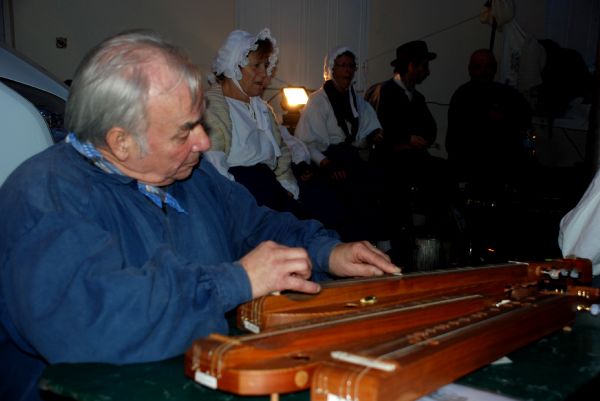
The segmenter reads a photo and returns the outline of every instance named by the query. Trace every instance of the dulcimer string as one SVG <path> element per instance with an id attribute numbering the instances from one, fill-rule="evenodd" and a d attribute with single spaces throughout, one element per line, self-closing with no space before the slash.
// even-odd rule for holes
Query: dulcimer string
<path id="1" fill-rule="evenodd" d="M 211 371 L 220 373 L 223 366 L 223 360 L 224 356 L 228 350 L 235 346 L 246 344 L 273 337 L 305 331 L 309 332 L 321 328 L 328 328 L 356 321 L 377 318 L 401 312 L 406 312 L 462 301 L 482 299 L 482 295 L 458 295 L 423 301 L 416 301 L 408 304 L 398 305 L 373 311 L 374 310 L 366 310 L 355 314 L 327 319 L 320 319 L 311 323 L 305 322 L 290 325 L 275 331 L 245 335 L 230 338 L 224 337 L 226 340 L 215 348 L 211 360 Z"/>
<path id="2" fill-rule="evenodd" d="M 505 318 L 508 313 L 522 310 L 528 307 L 534 307 L 530 303 L 524 304 L 518 301 L 514 302 L 503 302 L 493 305 L 486 311 L 481 311 L 470 314 L 468 317 L 460 317 L 434 326 L 432 335 L 427 335 L 426 331 L 418 332 L 405 335 L 401 338 L 383 342 L 371 347 L 365 348 L 361 348 L 360 355 L 370 358 L 375 362 L 384 362 L 397 364 L 400 359 L 425 348 L 431 344 L 438 344 L 445 340 L 459 336 L 464 335 L 465 332 L 474 330 L 484 325 L 493 324 L 493 322 Z M 351 381 L 354 388 L 354 394 L 358 394 L 357 391 L 363 377 L 374 369 L 372 364 L 368 366 L 366 364 L 355 377 L 357 379 L 351 380 L 349 375 L 345 381 L 347 386 Z M 499 308 L 500 305 L 511 305 L 503 310 Z M 391 347 L 392 351 L 379 351 L 385 349 L 389 350 Z M 441 333 L 435 333 L 437 328 Z"/>

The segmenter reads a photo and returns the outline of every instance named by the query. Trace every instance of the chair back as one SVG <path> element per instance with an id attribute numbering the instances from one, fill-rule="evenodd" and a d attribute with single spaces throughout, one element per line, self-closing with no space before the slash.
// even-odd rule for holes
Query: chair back
<path id="1" fill-rule="evenodd" d="M 0 186 L 14 169 L 20 165 L 23 161 L 53 144 L 52 136 L 44 120 L 34 105 L 6 85 L 0 83 L 0 121 L 2 121 L 2 129 L 0 133 Z"/>

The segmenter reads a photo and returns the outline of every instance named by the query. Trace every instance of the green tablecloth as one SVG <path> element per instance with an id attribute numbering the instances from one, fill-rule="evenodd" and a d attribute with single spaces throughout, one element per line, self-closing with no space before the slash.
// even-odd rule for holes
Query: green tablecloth
<path id="1" fill-rule="evenodd" d="M 571 331 L 560 331 L 509 355 L 512 364 L 490 365 L 460 379 L 458 383 L 482 389 L 523 400 L 556 401 L 567 399 L 583 387 L 593 385 L 596 389 L 596 399 L 600 400 L 600 317 L 594 317 L 581 313 Z M 164 400 L 241 401 L 268 400 L 269 397 L 242 397 L 202 387 L 183 375 L 183 356 L 159 362 L 120 366 L 104 364 L 59 364 L 48 367 L 44 372 L 39 386 L 50 393 L 82 401 L 155 401 Z M 282 401 L 309 401 L 309 391 L 280 396 Z"/>

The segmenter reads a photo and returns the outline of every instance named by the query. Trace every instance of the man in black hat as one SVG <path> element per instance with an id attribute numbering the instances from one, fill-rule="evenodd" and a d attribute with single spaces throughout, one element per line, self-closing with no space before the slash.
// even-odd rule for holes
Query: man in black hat
<path id="1" fill-rule="evenodd" d="M 414 213 L 425 216 L 426 224 L 422 229 L 429 235 L 437 235 L 440 230 L 439 218 L 440 208 L 439 202 L 435 201 L 443 187 L 441 172 L 443 160 L 430 156 L 428 149 L 435 141 L 437 133 L 437 124 L 428 107 L 425 98 L 415 87 L 420 84 L 430 75 L 429 62 L 436 58 L 436 54 L 429 51 L 425 41 L 411 41 L 396 48 L 396 58 L 390 63 L 394 68 L 394 77 L 380 84 L 377 89 L 368 91 L 366 96 L 376 110 L 383 132 L 383 140 L 376 145 L 375 157 L 384 167 L 389 177 L 391 198 L 397 213 L 398 224 Z M 415 199 L 414 193 L 419 193 L 419 197 Z"/>
<path id="2" fill-rule="evenodd" d="M 429 61 L 436 59 L 436 54 L 428 51 L 427 44 L 423 41 L 412 41 L 399 46 L 396 50 L 396 58 L 390 63 L 394 68 L 394 77 L 380 85 L 378 99 L 374 103 L 384 134 L 384 140 L 378 150 L 378 156 L 387 162 L 398 157 L 414 159 L 423 157 L 428 154 L 427 149 L 435 140 L 437 132 L 437 125 L 425 102 L 425 97 L 416 89 L 416 85 L 421 84 L 429 75 Z"/>

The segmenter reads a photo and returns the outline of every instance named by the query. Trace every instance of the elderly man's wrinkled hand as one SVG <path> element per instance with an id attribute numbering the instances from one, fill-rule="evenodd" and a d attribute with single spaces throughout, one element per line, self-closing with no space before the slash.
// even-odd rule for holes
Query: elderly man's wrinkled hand
<path id="1" fill-rule="evenodd" d="M 240 259 L 240 263 L 247 273 L 251 284 L 253 298 L 265 295 L 275 291 L 291 290 L 308 293 L 316 293 L 320 291 L 320 286 L 310 280 L 312 265 L 309 255 L 304 248 L 293 248 L 281 245 L 271 241 L 265 241 Z"/>
<path id="2" fill-rule="evenodd" d="M 329 261 L 329 272 L 334 275 L 341 277 L 358 277 L 379 276 L 385 274 L 397 274 L 401 272 L 401 269 L 392 263 L 389 256 L 367 241 L 347 243 L 339 244 L 332 250 Z"/>

